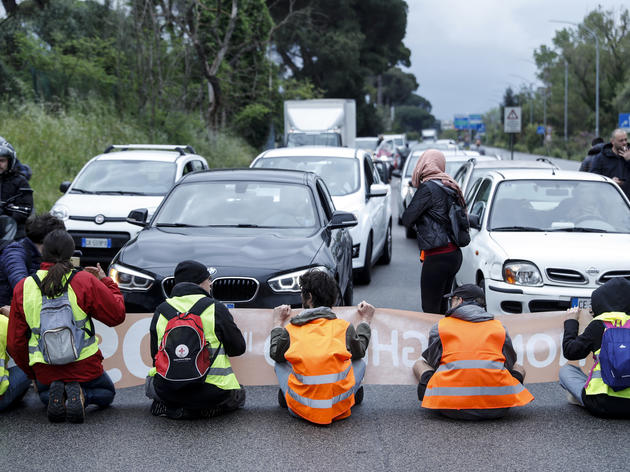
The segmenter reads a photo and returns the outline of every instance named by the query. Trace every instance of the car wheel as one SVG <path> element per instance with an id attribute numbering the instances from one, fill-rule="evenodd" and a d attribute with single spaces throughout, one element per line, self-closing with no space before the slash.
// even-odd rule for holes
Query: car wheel
<path id="1" fill-rule="evenodd" d="M 357 271 L 357 275 L 356 279 L 358 283 L 363 284 L 369 284 L 371 280 L 371 273 L 372 245 L 372 233 L 370 233 L 367 240 L 365 256 L 364 263 L 364 267 Z"/>
<path id="2" fill-rule="evenodd" d="M 384 265 L 388 265 L 391 261 L 392 257 L 392 226 L 390 221 L 386 234 L 385 241 L 381 256 L 379 259 L 379 263 Z"/>
<path id="3" fill-rule="evenodd" d="M 478 277 L 477 285 L 483 290 L 485 296 L 485 280 L 483 276 L 483 275 L 480 274 Z"/>
<path id="4" fill-rule="evenodd" d="M 416 237 L 416 232 L 414 228 L 412 227 L 407 227 L 406 230 L 406 238 L 411 239 L 417 238 Z"/>
<path id="5" fill-rule="evenodd" d="M 352 278 L 350 278 L 343 296 L 343 306 L 353 306 L 353 282 Z"/>

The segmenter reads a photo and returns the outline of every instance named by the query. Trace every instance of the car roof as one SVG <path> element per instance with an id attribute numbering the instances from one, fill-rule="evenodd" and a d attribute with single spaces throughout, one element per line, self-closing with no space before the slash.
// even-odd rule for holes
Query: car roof
<path id="1" fill-rule="evenodd" d="M 278 148 L 265 151 L 256 158 L 281 157 L 336 157 L 351 158 L 360 157 L 356 154 L 365 152 L 366 151 L 345 147 L 321 146 L 297 146 L 299 147 Z"/>
<path id="2" fill-rule="evenodd" d="M 314 183 L 318 177 L 315 173 L 299 170 L 272 169 L 264 168 L 234 168 L 232 169 L 212 169 L 186 174 L 180 182 L 190 183 L 195 182 L 226 181 L 259 181 L 288 183 L 306 185 L 310 185 Z"/>
<path id="3" fill-rule="evenodd" d="M 477 158 L 474 158 L 474 167 L 477 168 L 498 168 L 496 169 L 537 168 L 546 169 L 557 166 L 551 162 L 534 160 L 481 160 Z"/>
<path id="4" fill-rule="evenodd" d="M 132 160 L 143 161 L 176 162 L 180 157 L 187 156 L 198 156 L 194 154 L 182 154 L 176 151 L 152 150 L 126 150 L 128 151 L 112 152 L 97 155 L 94 159 L 99 161 L 104 160 L 124 160 L 128 161 Z"/>
<path id="5" fill-rule="evenodd" d="M 544 169 L 503 169 L 490 171 L 487 175 L 495 175 L 501 180 L 531 180 L 535 179 L 554 180 L 564 180 L 599 181 L 612 182 L 612 180 L 604 176 L 587 172 L 583 172 L 570 170 L 564 170 L 552 167 Z"/>

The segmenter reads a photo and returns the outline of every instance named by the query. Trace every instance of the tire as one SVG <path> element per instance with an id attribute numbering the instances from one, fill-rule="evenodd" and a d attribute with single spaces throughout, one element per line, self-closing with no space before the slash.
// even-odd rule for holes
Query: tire
<path id="1" fill-rule="evenodd" d="M 371 273 L 372 265 L 371 261 L 372 255 L 372 233 L 370 233 L 367 240 L 365 256 L 364 263 L 364 267 L 358 270 L 356 274 L 356 279 L 357 283 L 366 285 L 370 283 L 371 279 Z"/>
<path id="2" fill-rule="evenodd" d="M 353 282 L 352 278 L 350 278 L 347 285 L 346 289 L 344 293 L 342 303 L 343 301 L 343 306 L 349 306 L 347 307 L 353 306 Z"/>
<path id="3" fill-rule="evenodd" d="M 391 262 L 392 256 L 392 225 L 390 220 L 387 231 L 384 244 L 381 255 L 379 259 L 378 263 L 383 265 L 387 265 Z"/>

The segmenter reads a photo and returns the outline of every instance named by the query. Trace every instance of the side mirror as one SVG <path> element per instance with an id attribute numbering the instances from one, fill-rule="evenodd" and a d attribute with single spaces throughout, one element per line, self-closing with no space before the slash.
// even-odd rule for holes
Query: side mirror
<path id="1" fill-rule="evenodd" d="M 478 230 L 482 229 L 481 228 L 481 224 L 479 218 L 479 216 L 475 214 L 471 214 L 473 215 L 468 215 L 469 224 L 471 228 Z"/>
<path id="2" fill-rule="evenodd" d="M 60 192 L 65 193 L 68 189 L 70 187 L 71 183 L 70 181 L 64 181 L 60 184 L 59 188 Z"/>
<path id="3" fill-rule="evenodd" d="M 387 184 L 372 184 L 370 187 L 369 192 L 367 196 L 368 198 L 375 197 L 383 197 L 387 195 L 389 188 Z"/>
<path id="4" fill-rule="evenodd" d="M 141 209 L 136 209 L 131 211 L 126 219 L 126 222 L 138 226 L 145 227 L 148 225 L 147 220 L 148 215 L 148 211 L 145 207 Z"/>
<path id="5" fill-rule="evenodd" d="M 332 216 L 331 220 L 328 224 L 328 228 L 333 229 L 349 228 L 356 226 L 358 222 L 354 214 L 349 212 L 341 211 L 335 211 Z"/>

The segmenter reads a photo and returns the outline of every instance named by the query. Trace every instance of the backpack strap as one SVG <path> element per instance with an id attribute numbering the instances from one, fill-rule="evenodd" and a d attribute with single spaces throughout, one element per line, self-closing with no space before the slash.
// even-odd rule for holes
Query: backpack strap
<path id="1" fill-rule="evenodd" d="M 205 296 L 196 302 L 187 312 L 200 316 L 208 307 L 214 303 L 214 301 L 212 298 Z M 169 320 L 177 316 L 180 312 L 167 302 L 166 302 L 164 307 L 160 311 L 163 316 L 168 320 Z"/>

